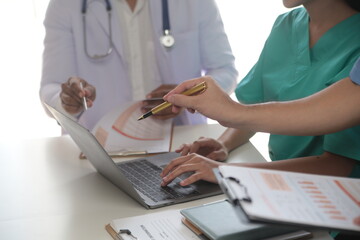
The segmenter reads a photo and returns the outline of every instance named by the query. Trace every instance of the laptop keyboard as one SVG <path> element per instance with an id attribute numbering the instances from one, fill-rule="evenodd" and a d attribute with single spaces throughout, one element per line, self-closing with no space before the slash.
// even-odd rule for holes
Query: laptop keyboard
<path id="1" fill-rule="evenodd" d="M 160 185 L 162 181 L 160 174 L 163 170 L 161 168 L 144 159 L 121 163 L 117 165 L 123 173 L 134 186 L 137 190 L 141 192 L 145 195 L 150 198 L 155 202 L 170 199 L 177 199 L 187 197 L 190 195 L 194 195 L 198 193 L 192 186 L 183 187 L 178 184 L 182 179 L 176 178 L 172 183 L 165 187 L 161 187 Z"/>

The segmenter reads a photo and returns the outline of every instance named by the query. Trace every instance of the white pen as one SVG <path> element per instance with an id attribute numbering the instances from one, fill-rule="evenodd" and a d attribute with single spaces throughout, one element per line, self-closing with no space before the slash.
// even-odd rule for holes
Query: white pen
<path id="1" fill-rule="evenodd" d="M 89 109 L 88 108 L 87 103 L 85 95 L 82 99 L 83 99 L 83 105 L 85 110 Z M 80 82 L 81 91 L 82 90 L 84 90 L 82 82 Z"/>

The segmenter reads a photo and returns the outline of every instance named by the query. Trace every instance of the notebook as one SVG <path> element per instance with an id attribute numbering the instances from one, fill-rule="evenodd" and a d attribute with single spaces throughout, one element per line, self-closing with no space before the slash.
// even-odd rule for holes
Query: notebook
<path id="1" fill-rule="evenodd" d="M 116 164 L 97 140 L 91 132 L 72 119 L 48 105 L 44 103 L 53 116 L 72 138 L 91 163 L 99 173 L 126 193 L 145 207 L 148 208 L 157 208 L 165 206 L 189 201 L 201 198 L 217 195 L 222 193 L 220 187 L 216 184 L 201 181 L 188 187 L 182 187 L 178 184 L 182 179 L 177 179 L 166 187 L 160 187 L 161 180 L 160 175 L 161 169 L 173 159 L 179 156 L 177 153 L 172 152 L 126 161 Z M 138 180 L 143 179 L 145 183 L 153 182 L 153 189 L 150 189 Z M 155 181 L 148 181 L 149 175 L 142 176 L 141 174 L 148 174 L 151 169 Z M 147 165 L 147 171 L 138 171 L 144 168 L 144 164 Z"/>
<path id="2" fill-rule="evenodd" d="M 235 211 L 230 202 L 225 200 L 211 203 L 189 208 L 183 209 L 180 212 L 186 219 L 211 240 L 227 240 L 236 239 L 257 240 L 277 236 L 279 240 L 282 239 L 306 239 L 311 238 L 311 233 L 304 231 L 299 231 L 297 228 L 291 227 L 278 226 L 269 224 L 252 223 L 240 221 Z"/>

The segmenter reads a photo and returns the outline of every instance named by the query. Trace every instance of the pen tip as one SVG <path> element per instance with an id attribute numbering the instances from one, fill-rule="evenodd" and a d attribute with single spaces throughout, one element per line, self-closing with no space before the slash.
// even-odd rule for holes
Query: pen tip
<path id="1" fill-rule="evenodd" d="M 152 115 L 152 112 L 150 111 L 144 114 L 140 117 L 139 116 L 138 121 L 146 118 Z"/>

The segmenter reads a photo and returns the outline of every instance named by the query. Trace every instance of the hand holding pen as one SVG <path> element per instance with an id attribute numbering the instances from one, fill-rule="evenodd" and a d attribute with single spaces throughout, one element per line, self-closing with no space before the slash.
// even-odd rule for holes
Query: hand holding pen
<path id="1" fill-rule="evenodd" d="M 86 109 L 92 107 L 94 101 L 96 97 L 96 88 L 84 80 L 80 78 L 76 77 L 70 77 L 66 82 L 61 85 L 62 90 L 60 94 L 60 97 L 63 108 L 70 114 L 77 114 Z"/>
<path id="2" fill-rule="evenodd" d="M 232 118 L 238 104 L 230 98 L 230 96 L 220 88 L 216 82 L 209 76 L 205 76 L 199 78 L 188 80 L 180 84 L 174 89 L 164 96 L 164 100 L 172 104 L 172 111 L 175 112 L 179 111 L 181 107 L 187 108 L 191 113 L 196 111 L 210 118 L 218 121 L 222 124 L 225 123 Z M 204 82 L 207 86 L 206 90 L 199 94 L 188 96 L 181 94 L 185 91 L 192 88 L 198 84 Z"/>
<path id="3" fill-rule="evenodd" d="M 159 112 L 163 111 L 168 108 L 171 107 L 172 104 L 166 101 L 161 104 L 153 108 L 149 111 L 143 115 L 138 118 L 138 120 L 141 120 L 153 115 Z M 191 88 L 184 90 L 186 91 L 181 92 L 182 95 L 185 95 L 190 96 L 195 94 L 199 94 L 205 91 L 207 87 L 206 83 L 205 82 L 201 82 L 196 85 L 191 87 Z M 179 112 L 178 110 L 177 113 Z"/>
<path id="4" fill-rule="evenodd" d="M 150 92 L 146 95 L 146 99 L 142 101 L 142 113 L 145 113 L 149 111 L 156 106 L 164 102 L 163 98 L 170 90 L 174 89 L 177 85 L 173 84 L 163 84 L 158 87 Z M 159 112 L 155 115 L 153 117 L 160 120 L 164 120 L 173 118 L 177 116 L 179 114 L 171 112 L 171 108 L 167 108 L 162 111 Z"/>

